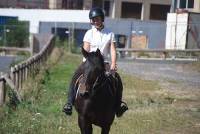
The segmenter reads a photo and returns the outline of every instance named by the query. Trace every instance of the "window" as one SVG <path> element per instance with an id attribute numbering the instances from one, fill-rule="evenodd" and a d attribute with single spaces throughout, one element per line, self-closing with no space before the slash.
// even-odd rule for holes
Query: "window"
<path id="1" fill-rule="evenodd" d="M 190 8 L 194 8 L 194 0 L 178 0 L 178 8 L 186 8 L 186 9 Z"/>
<path id="2" fill-rule="evenodd" d="M 104 1 L 104 4 L 105 16 L 109 16 L 110 5 L 110 1 Z"/>
<path id="3" fill-rule="evenodd" d="M 194 0 L 188 0 L 188 8 L 194 8 Z"/>
<path id="4" fill-rule="evenodd" d="M 124 18 L 130 18 L 141 19 L 142 5 L 142 3 L 138 3 L 126 2 L 122 2 L 122 6 L 121 17 Z"/>
<path id="5" fill-rule="evenodd" d="M 102 9 L 103 5 L 103 1 L 101 0 L 92 0 L 92 7 L 101 7 Z"/>
<path id="6" fill-rule="evenodd" d="M 170 10 L 170 5 L 165 5 L 151 4 L 150 13 L 150 19 L 153 20 L 166 20 L 167 18 L 167 14 Z"/>

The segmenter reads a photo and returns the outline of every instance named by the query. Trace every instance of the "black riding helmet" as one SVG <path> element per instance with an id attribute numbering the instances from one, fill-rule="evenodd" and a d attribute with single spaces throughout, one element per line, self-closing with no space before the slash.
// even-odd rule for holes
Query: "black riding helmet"
<path id="1" fill-rule="evenodd" d="M 95 7 L 97 8 L 92 8 L 89 13 L 89 19 L 91 19 L 95 17 L 100 16 L 101 17 L 103 22 L 104 22 L 104 15 L 105 17 L 103 10 L 101 8 Z"/>

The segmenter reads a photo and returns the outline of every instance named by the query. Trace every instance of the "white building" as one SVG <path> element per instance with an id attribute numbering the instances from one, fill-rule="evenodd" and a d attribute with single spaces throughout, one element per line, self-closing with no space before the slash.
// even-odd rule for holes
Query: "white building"
<path id="1" fill-rule="evenodd" d="M 4 8 L 0 8 L 0 16 L 13 16 L 18 17 L 19 20 L 24 21 L 29 21 L 30 25 L 30 33 L 38 33 L 39 31 L 39 23 L 42 22 L 76 22 L 89 23 L 89 17 L 88 19 L 89 10 L 57 10 L 39 9 L 11 9 L 13 8 L 8 9 Z"/>

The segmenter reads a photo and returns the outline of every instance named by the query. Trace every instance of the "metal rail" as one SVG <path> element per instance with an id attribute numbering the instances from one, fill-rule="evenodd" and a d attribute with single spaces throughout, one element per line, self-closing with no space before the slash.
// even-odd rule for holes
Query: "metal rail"
<path id="1" fill-rule="evenodd" d="M 124 48 L 117 48 L 117 52 L 120 58 L 122 57 L 122 52 L 128 52 L 129 54 L 141 52 L 144 53 L 159 53 L 161 58 L 166 59 L 169 54 L 169 53 L 173 53 L 172 55 L 176 57 L 177 54 L 184 53 L 190 53 L 192 56 L 192 53 L 196 53 L 194 54 L 198 53 L 196 57 L 198 59 L 200 59 L 200 49 L 187 49 L 183 50 L 179 49 L 140 49 Z"/>
<path id="2" fill-rule="evenodd" d="M 1 51 L 5 52 L 16 51 L 29 52 L 30 52 L 30 48 L 24 48 L 10 47 L 0 47 L 0 52 L 3 52 Z"/>
<path id="3" fill-rule="evenodd" d="M 127 48 L 117 48 L 117 51 L 122 52 L 200 52 L 200 49 L 187 49 L 183 50 L 177 49 L 133 49 L 129 48 L 131 49 Z"/>

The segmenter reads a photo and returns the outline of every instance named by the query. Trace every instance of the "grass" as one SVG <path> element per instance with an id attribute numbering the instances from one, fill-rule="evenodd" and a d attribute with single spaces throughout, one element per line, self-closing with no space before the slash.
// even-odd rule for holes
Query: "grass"
<path id="1" fill-rule="evenodd" d="M 12 134 L 16 133 L 25 134 L 80 134 L 77 122 L 77 113 L 74 111 L 71 117 L 66 116 L 61 110 L 66 100 L 66 90 L 69 84 L 72 75 L 77 66 L 81 61 L 81 56 L 65 53 L 63 48 L 56 48 L 53 53 L 48 64 L 44 67 L 43 71 L 33 79 L 29 80 L 21 93 L 24 97 L 24 101 L 15 109 L 12 108 L 7 104 L 0 108 L 0 133 L 5 134 Z M 144 80 L 137 77 L 131 76 L 120 71 L 124 86 L 123 99 L 128 103 L 129 109 L 122 118 L 116 118 L 111 129 L 111 134 L 196 134 L 200 133 L 200 93 L 178 91 L 174 92 L 166 89 L 162 89 L 157 81 Z M 100 130 L 98 127 L 94 126 L 94 134 L 99 134 Z"/>

